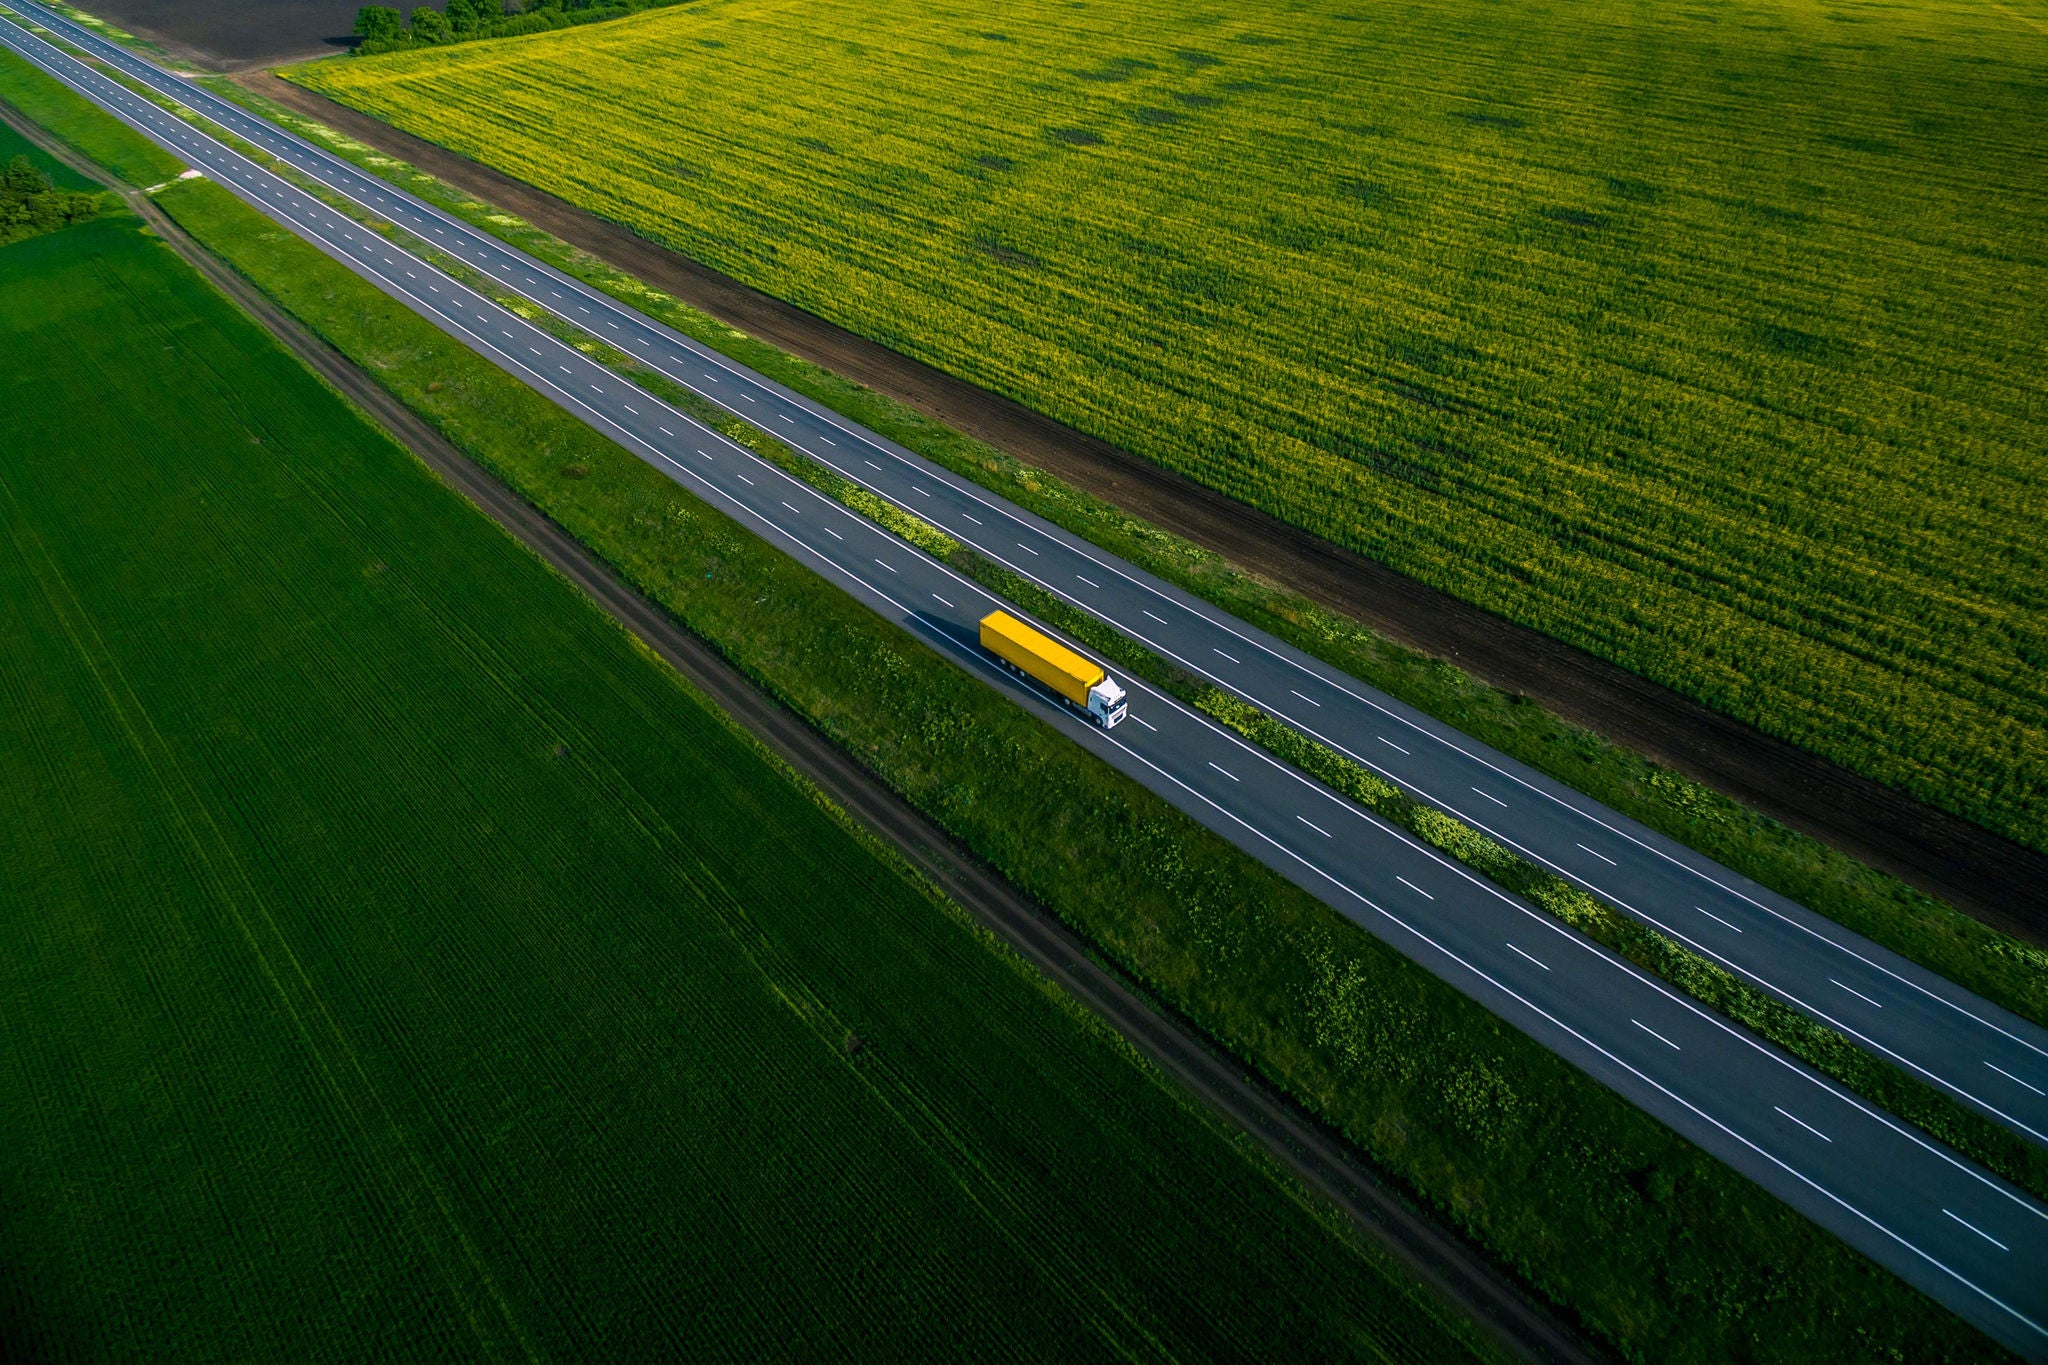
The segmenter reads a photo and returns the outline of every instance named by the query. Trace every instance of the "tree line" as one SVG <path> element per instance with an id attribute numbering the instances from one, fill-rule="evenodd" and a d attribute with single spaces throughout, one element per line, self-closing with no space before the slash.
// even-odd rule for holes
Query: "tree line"
<path id="1" fill-rule="evenodd" d="M 16 155 L 0 172 L 0 246 L 96 216 L 103 204 L 100 193 L 60 190 L 24 155 Z"/>
<path id="2" fill-rule="evenodd" d="M 360 8 L 353 32 L 359 40 L 353 51 L 360 56 L 494 37 L 520 35 L 615 18 L 677 0 L 525 0 L 444 0 L 445 10 L 416 5 L 407 14 L 394 7 L 375 5 Z"/>

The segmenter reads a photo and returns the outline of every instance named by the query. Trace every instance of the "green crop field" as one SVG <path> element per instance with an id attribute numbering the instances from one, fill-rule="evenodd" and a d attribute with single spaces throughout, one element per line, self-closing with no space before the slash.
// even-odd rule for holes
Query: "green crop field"
<path id="1" fill-rule="evenodd" d="M 574 31 L 299 67 L 292 78 L 614 218 L 781 297 L 1118 442 L 1462 596 L 1542 628 L 1863 771 L 2037 845 L 2048 845 L 2048 580 L 2039 540 L 2048 504 L 2048 270 L 2048 141 L 2022 134 L 2048 116 L 2048 10 L 2023 4 L 1706 0 L 1689 5 L 1306 1 L 1286 8 L 1138 0 L 1023 8 L 979 0 L 720 0 Z"/>
<path id="2" fill-rule="evenodd" d="M 1431 1360 L 1465 1354 L 1464 1339 L 1105 1037 L 856 838 L 611 623 L 346 407 L 135 224 L 118 217 L 0 249 L 0 991 L 0 1357 L 173 1359 L 1210 1357 L 1292 1352 Z"/>

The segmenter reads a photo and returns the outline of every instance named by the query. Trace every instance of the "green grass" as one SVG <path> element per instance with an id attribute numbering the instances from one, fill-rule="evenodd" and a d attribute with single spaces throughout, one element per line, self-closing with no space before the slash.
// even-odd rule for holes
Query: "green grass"
<path id="1" fill-rule="evenodd" d="M 1627 0 L 1575 8 L 1430 0 L 1390 13 L 1319 0 L 1280 12 L 1143 0 L 1021 11 L 984 0 L 730 1 L 577 31 L 297 68 L 292 78 L 609 216 L 767 291 L 1099 434 L 1454 593 L 1524 621 L 1918 796 L 2041 847 L 2048 838 L 2047 578 L 2031 532 L 2048 512 L 2048 410 L 2035 400 L 2048 294 L 2035 226 L 2048 212 L 2042 143 L 2010 134 L 2039 120 L 2048 33 L 2003 8 L 1739 0 L 1684 11 Z"/>
<path id="2" fill-rule="evenodd" d="M 523 222 L 229 81 L 216 79 L 214 89 L 752 367 L 1276 634 L 1832 918 L 2026 1017 L 2048 1024 L 2048 955 L 1776 821 L 1439 661 L 1401 647 L 1350 620 L 1234 568 L 1222 560 L 880 395 L 733 330 Z M 708 405 L 642 373 L 641 379 L 693 413 Z M 548 327 L 548 315 L 510 298 L 506 303 Z M 442 258 L 457 275 L 474 276 L 462 263 Z"/>
<path id="3" fill-rule="evenodd" d="M 0 124 L 0 246 L 83 222 L 118 207 L 116 198 L 51 156 L 4 124 Z"/>
<path id="4" fill-rule="evenodd" d="M 491 1356 L 733 1358 L 1261 1355 L 1279 1340 L 1310 1355 L 1465 1355 L 1469 1329 L 1444 1321 L 1094 1026 L 832 815 L 611 622 L 374 430 L 128 218 L 58 232 L 0 252 L 0 397 L 11 417 L 0 483 L 0 1009 L 0 1183 L 6 1227 L 0 1338 L 9 1356 L 346 1360 Z M 219 188 L 193 181 L 165 196 L 253 218 Z"/>
<path id="5" fill-rule="evenodd" d="M 637 581 L 996 865 L 1052 905 L 1178 1008 L 1334 1123 L 1416 1191 L 1630 1354 L 1661 1359 L 1974 1356 L 1987 1348 L 1930 1304 L 1295 890 L 1046 731 L 620 452 L 210 184 L 173 188 L 162 201 L 182 222 Z M 1073 818 L 1122 802 L 1118 823 Z"/>
<path id="6" fill-rule="evenodd" d="M 1940 1309 L 1316 902 L 1061 738 L 622 451 L 209 184 L 190 183 L 160 199 L 179 221 L 790 705 L 864 761 L 1012 881 L 1053 908 L 1169 1004 L 1340 1129 L 1430 1205 L 1525 1274 L 1594 1332 L 1642 1359 L 1974 1358 L 1992 1349 Z"/>
<path id="7" fill-rule="evenodd" d="M 1165 690 L 1464 864 L 1791 1053 L 1866 1098 L 2039 1197 L 2048 1198 L 2048 1151 L 1969 1109 L 1915 1076 L 1865 1051 L 1843 1034 L 1736 978 L 1721 966 L 1514 853 L 1460 820 L 1420 802 L 1365 768 L 1163 658 L 1105 623 L 959 543 L 937 527 L 885 501 L 749 423 L 641 364 L 633 357 L 497 286 L 458 258 L 406 233 L 396 233 L 405 246 L 689 415 L 738 442 L 1023 609 L 1094 649 L 1100 656 Z"/>
<path id="8" fill-rule="evenodd" d="M 24 156 L 59 189 L 81 191 L 101 188 L 96 182 L 79 174 L 68 165 L 45 152 L 42 148 L 22 136 L 10 127 L 0 123 L 0 166 L 10 162 L 17 156 Z"/>
<path id="9" fill-rule="evenodd" d="M 77 97 L 11 52 L 0 50 L 0 97 L 125 182 L 142 188 L 172 179 L 184 170 L 183 164 L 145 138 Z"/>

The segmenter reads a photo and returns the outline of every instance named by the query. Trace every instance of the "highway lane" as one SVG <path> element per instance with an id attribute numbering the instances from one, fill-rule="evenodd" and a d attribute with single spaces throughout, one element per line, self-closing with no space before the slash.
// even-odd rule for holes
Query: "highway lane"
<path id="1" fill-rule="evenodd" d="M 665 405 L 199 132 L 7 25 L 0 40 L 103 104 L 449 332 L 968 668 L 1060 725 L 1075 738 L 1369 929 L 2024 1354 L 2048 1359 L 2047 1210 L 1548 919 L 1194 713 L 1134 682 L 1131 721 L 1112 734 L 1079 723 L 996 668 L 973 646 L 973 623 L 996 603 L 971 583 Z"/>
<path id="2" fill-rule="evenodd" d="M 647 318 L 636 311 L 86 29 L 26 1 L 21 6 L 83 48 L 516 291 L 787 442 L 1171 658 L 1705 955 L 2034 1141 L 2048 1143 L 2048 1033 L 1783 897 L 1117 559 Z"/>

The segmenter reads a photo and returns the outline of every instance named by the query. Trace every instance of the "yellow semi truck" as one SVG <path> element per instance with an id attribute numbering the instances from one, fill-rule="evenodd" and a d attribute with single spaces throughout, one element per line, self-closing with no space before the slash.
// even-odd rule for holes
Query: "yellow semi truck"
<path id="1" fill-rule="evenodd" d="M 1100 666 L 1000 609 L 980 620 L 980 644 L 1010 669 L 1042 683 L 1084 716 L 1106 729 L 1114 727 L 1127 713 L 1126 690 Z"/>

